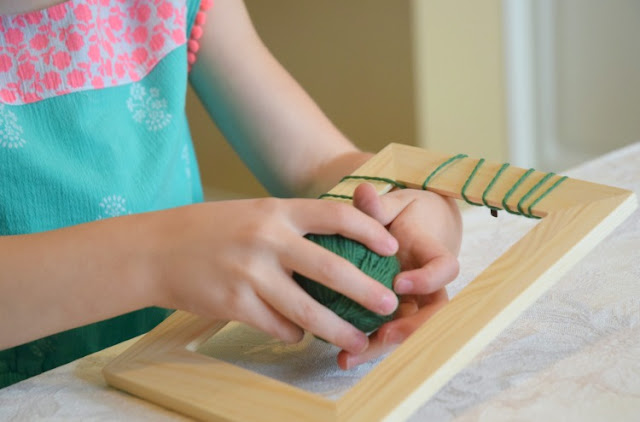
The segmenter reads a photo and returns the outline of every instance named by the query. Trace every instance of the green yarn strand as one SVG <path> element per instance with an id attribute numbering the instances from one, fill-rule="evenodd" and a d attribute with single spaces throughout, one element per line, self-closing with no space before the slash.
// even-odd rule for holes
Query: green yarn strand
<path id="1" fill-rule="evenodd" d="M 324 193 L 318 197 L 318 199 L 329 198 L 334 198 L 351 200 L 354 198 L 352 196 L 335 194 L 328 193 Z"/>
<path id="2" fill-rule="evenodd" d="M 403 184 L 392 179 L 380 177 L 369 176 L 351 175 L 347 175 L 340 180 L 341 183 L 346 180 L 355 179 L 375 181 L 380 181 L 391 184 L 396 187 L 401 189 L 405 189 L 408 187 Z M 333 194 L 329 193 L 324 193 L 318 197 L 318 199 L 329 198 L 345 199 L 349 200 L 353 200 L 353 197 L 348 195 Z"/>
<path id="3" fill-rule="evenodd" d="M 387 178 L 370 176 L 353 175 L 349 175 L 342 178 L 340 182 L 347 180 L 353 179 L 357 179 L 375 181 L 380 181 L 391 184 L 396 187 L 401 189 L 405 189 L 408 187 L 403 184 L 392 179 Z"/>
<path id="4" fill-rule="evenodd" d="M 519 213 L 510 209 L 507 204 L 508 200 L 517 189 L 528 177 L 530 175 L 536 170 L 532 168 L 524 173 L 508 191 L 503 198 L 502 203 L 503 209 L 509 213 L 516 215 L 520 215 Z"/>
<path id="5" fill-rule="evenodd" d="M 528 213 L 524 211 L 523 206 L 530 196 L 536 191 L 548 180 L 556 173 L 551 172 L 548 173 L 542 178 L 524 195 L 522 197 L 518 203 L 517 208 L 520 214 L 530 218 L 534 217 L 530 212 Z"/>
<path id="6" fill-rule="evenodd" d="M 540 219 L 540 217 L 537 217 L 532 214 L 532 208 L 549 194 L 556 188 L 565 180 L 569 177 L 565 176 L 562 176 L 552 185 L 544 192 L 534 201 L 529 205 L 528 210 L 528 214 L 531 218 Z"/>
<path id="7" fill-rule="evenodd" d="M 485 159 L 481 158 L 476 165 L 470 174 L 462 188 L 461 193 L 461 195 L 465 202 L 466 202 L 471 205 L 476 206 L 483 206 L 483 204 L 481 203 L 477 203 L 470 201 L 466 195 L 466 190 L 470 184 L 476 173 L 481 166 L 485 161 Z"/>
<path id="8" fill-rule="evenodd" d="M 443 169 L 454 162 L 461 159 L 468 157 L 468 154 L 458 154 L 452 157 L 451 157 L 442 163 L 433 171 L 428 175 L 423 184 L 422 187 L 423 190 L 426 190 L 428 185 L 432 178 L 436 175 Z"/>
<path id="9" fill-rule="evenodd" d="M 520 199 L 517 204 L 517 211 L 511 209 L 506 203 L 509 199 L 531 174 L 535 172 L 535 169 L 531 168 L 524 172 L 514 184 L 506 193 L 501 201 L 502 208 L 493 206 L 488 203 L 487 197 L 503 173 L 510 167 L 510 163 L 503 163 L 483 192 L 481 198 L 483 203 L 477 203 L 470 200 L 466 193 L 473 180 L 481 166 L 485 163 L 485 158 L 480 158 L 466 180 L 461 190 L 461 197 L 467 203 L 474 206 L 485 206 L 493 211 L 504 210 L 511 214 L 524 216 L 528 218 L 539 219 L 532 212 L 533 207 L 549 194 L 567 178 L 566 176 L 561 177 L 534 200 L 525 210 L 524 205 L 531 197 L 555 175 L 555 173 L 548 173 L 532 186 Z M 458 154 L 449 158 L 437 166 L 426 178 L 421 189 L 426 190 L 431 180 L 448 166 L 459 160 L 469 157 L 467 154 Z M 342 178 L 341 182 L 346 180 L 355 179 L 386 182 L 400 189 L 408 188 L 405 184 L 389 178 L 359 175 L 349 175 Z M 318 198 L 332 198 L 352 200 L 353 196 L 325 193 Z"/>
<path id="10" fill-rule="evenodd" d="M 485 206 L 492 210 L 498 211 L 502 209 L 500 208 L 489 205 L 486 198 L 499 178 L 502 174 L 510 165 L 509 163 L 504 163 L 499 169 L 496 173 L 491 181 L 485 189 L 482 195 L 482 201 Z"/>

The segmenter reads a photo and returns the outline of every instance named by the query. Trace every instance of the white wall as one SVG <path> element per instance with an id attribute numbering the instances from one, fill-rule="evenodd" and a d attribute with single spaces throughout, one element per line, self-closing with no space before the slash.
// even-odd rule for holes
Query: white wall
<path id="1" fill-rule="evenodd" d="M 588 155 L 598 155 L 636 140 L 640 140 L 640 2 L 625 0 L 566 0 L 555 3 L 557 44 L 556 54 L 557 120 L 557 140 L 561 148 L 571 151 L 579 150 Z"/>
<path id="2" fill-rule="evenodd" d="M 511 102 L 509 108 L 510 142 L 522 151 L 534 151 L 534 155 L 527 164 L 547 170 L 562 170 L 640 139 L 640 2 L 631 0 L 505 0 L 507 45 L 528 47 L 525 52 L 507 48 L 507 61 L 511 85 L 508 90 Z"/>

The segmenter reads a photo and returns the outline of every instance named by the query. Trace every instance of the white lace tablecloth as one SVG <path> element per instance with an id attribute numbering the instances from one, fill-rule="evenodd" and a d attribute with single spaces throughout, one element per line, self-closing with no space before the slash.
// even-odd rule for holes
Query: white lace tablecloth
<path id="1" fill-rule="evenodd" d="M 517 420 L 640 421 L 640 210 L 636 212 L 619 227 L 486 348 L 461 372 L 412 416 L 411 421 L 512 421 Z M 100 371 L 108 362 L 129 344 L 122 344 L 82 359 L 0 391 L 0 420 L 36 420 L 42 418 L 62 420 L 133 420 L 174 421 L 186 418 L 106 386 Z M 244 326 L 233 325 L 202 347 L 200 351 L 331 397 L 338 397 L 372 367 L 375 362 L 344 373 L 335 367 L 335 348 L 308 337 L 298 345 L 288 348 Z M 460 276 L 449 288 L 453 296 L 528 230 L 536 222 L 503 213 L 496 219 L 490 217 L 487 209 L 473 209 L 464 212 L 465 233 L 460 258 L 462 267 Z M 640 192 L 640 142 L 566 172 L 569 176 Z"/>

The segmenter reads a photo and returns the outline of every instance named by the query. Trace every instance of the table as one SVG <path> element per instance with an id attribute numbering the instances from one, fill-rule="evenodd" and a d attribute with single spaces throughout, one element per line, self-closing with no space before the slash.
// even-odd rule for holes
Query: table
<path id="1" fill-rule="evenodd" d="M 563 420 L 598 421 L 604 420 L 629 421 L 640 419 L 640 214 L 638 210 L 482 351 L 471 363 L 413 415 L 410 420 L 463 421 Z M 183 421 L 187 418 L 108 387 L 101 376 L 101 368 L 133 342 L 129 341 L 81 359 L 0 391 L 0 420 L 32 420 L 42 418 L 65 420 L 90 420 Z M 289 348 L 247 327 L 234 324 L 201 348 L 203 352 L 282 379 L 313 391 L 336 397 L 370 370 L 374 362 L 345 373 L 335 368 L 333 361 L 336 350 L 307 336 L 300 345 Z M 503 213 L 494 220 L 486 209 L 474 208 L 463 212 L 465 231 L 460 257 L 461 275 L 448 287 L 452 297 L 534 225 L 535 221 Z M 566 172 L 568 176 L 624 188 L 640 193 L 640 142 L 606 155 Z"/>

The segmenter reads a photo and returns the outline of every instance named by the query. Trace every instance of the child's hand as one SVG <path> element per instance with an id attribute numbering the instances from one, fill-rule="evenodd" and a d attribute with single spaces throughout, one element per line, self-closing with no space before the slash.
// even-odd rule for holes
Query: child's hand
<path id="1" fill-rule="evenodd" d="M 388 226 L 390 232 L 398 241 L 400 246 L 397 256 L 400 262 L 402 271 L 394 278 L 394 289 L 401 296 L 399 308 L 393 321 L 385 324 L 371 337 L 369 346 L 363 353 L 357 354 L 344 350 L 338 355 L 338 362 L 341 368 L 348 369 L 377 357 L 391 350 L 405 339 L 447 302 L 448 298 L 445 285 L 457 277 L 459 267 L 457 257 L 461 241 L 461 218 L 455 201 L 430 192 L 411 190 L 398 190 L 379 197 L 373 187 L 368 184 L 361 184 L 354 194 L 354 206 Z"/>
<path id="2" fill-rule="evenodd" d="M 237 320 L 250 324 L 287 342 L 297 342 L 303 337 L 302 328 L 355 354 L 362 352 L 368 345 L 367 336 L 309 297 L 291 277 L 294 271 L 324 284 L 378 313 L 389 314 L 398 306 L 394 293 L 360 271 L 351 263 L 304 238 L 307 233 L 340 234 L 360 242 L 382 255 L 392 255 L 397 251 L 398 243 L 381 223 L 352 206 L 331 201 L 268 198 L 264 199 L 205 203 L 152 214 L 148 247 L 154 252 L 151 264 L 155 266 L 152 276 L 157 293 L 155 305 L 186 310 L 211 318 Z"/>

